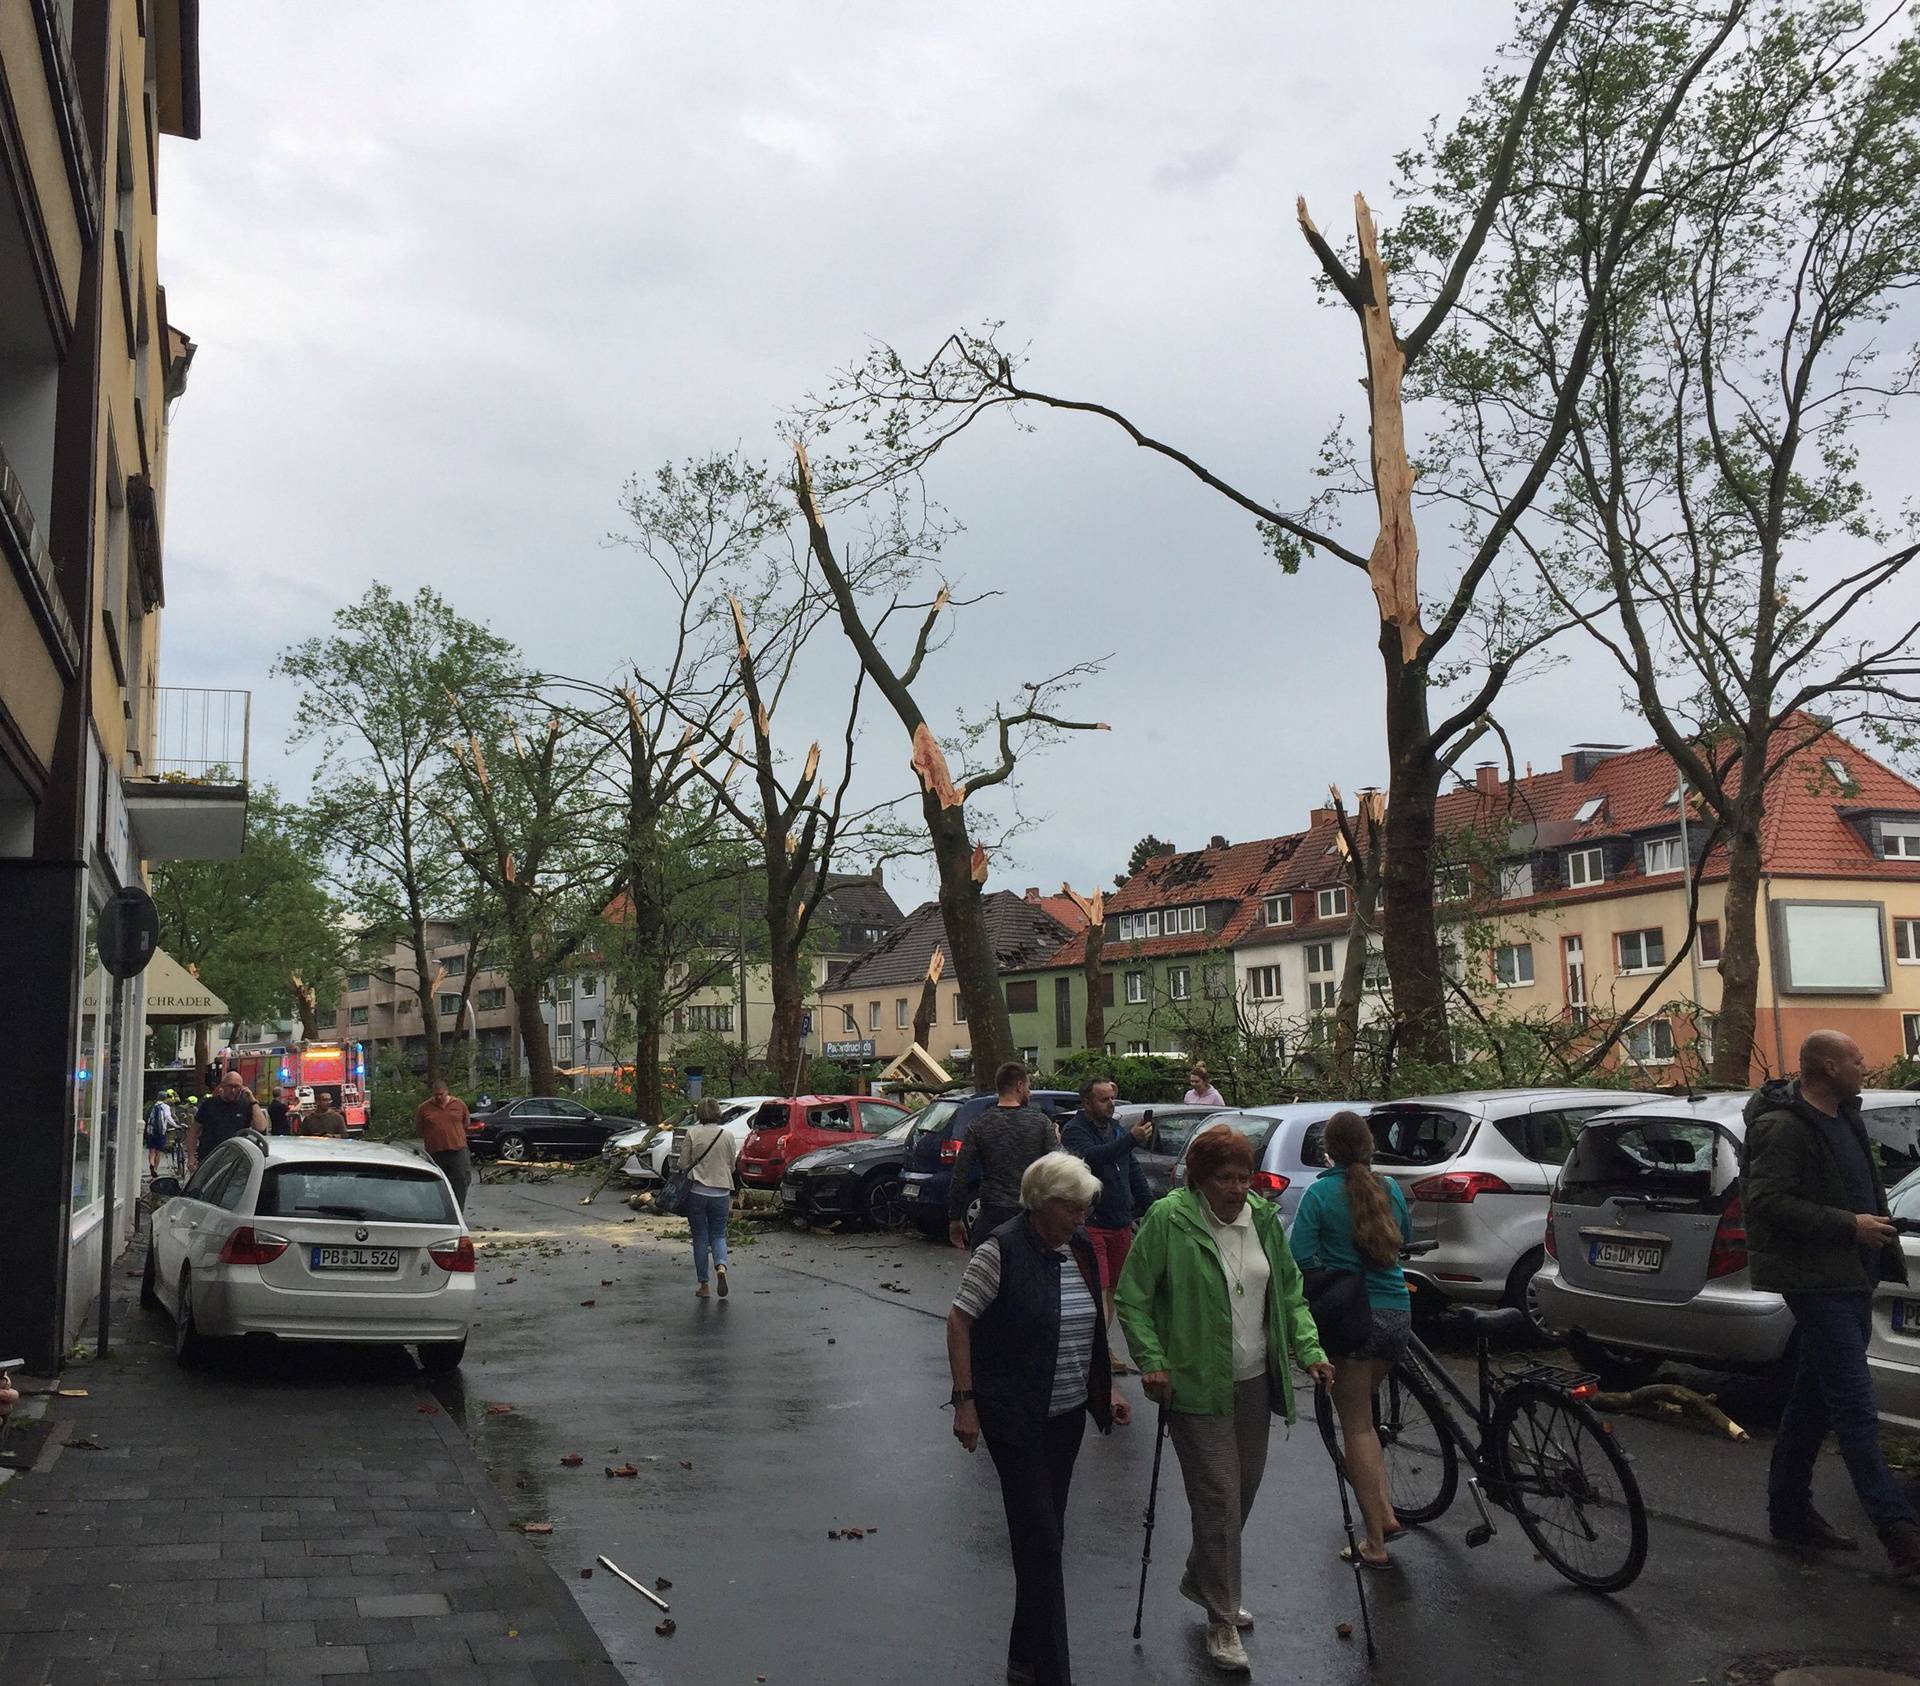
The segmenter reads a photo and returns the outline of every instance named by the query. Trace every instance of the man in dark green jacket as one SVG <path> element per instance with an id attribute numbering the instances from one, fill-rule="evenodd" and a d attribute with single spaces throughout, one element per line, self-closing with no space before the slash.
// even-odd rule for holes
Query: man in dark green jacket
<path id="1" fill-rule="evenodd" d="M 1866 1068 L 1858 1045 L 1840 1033 L 1822 1030 L 1802 1044 L 1798 1080 L 1769 1082 L 1747 1104 L 1742 1195 L 1754 1287 L 1783 1293 L 1796 1325 L 1798 1364 L 1771 1461 L 1768 1495 L 1771 1532 L 1782 1543 L 1806 1548 L 1854 1550 L 1858 1543 L 1822 1518 L 1812 1504 L 1812 1472 L 1828 1431 L 1833 1430 L 1857 1494 L 1900 1576 L 1920 1575 L 1920 1519 L 1899 1491 L 1879 1449 L 1877 1416 L 1867 1355 L 1873 1292 L 1881 1280 L 1907 1281 L 1905 1262 L 1858 1105 Z"/>

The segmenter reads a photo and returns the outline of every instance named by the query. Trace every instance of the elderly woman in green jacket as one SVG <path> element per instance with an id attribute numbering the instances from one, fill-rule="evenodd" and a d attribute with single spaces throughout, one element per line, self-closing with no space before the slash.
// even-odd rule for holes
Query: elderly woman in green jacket
<path id="1" fill-rule="evenodd" d="M 1254 1155 L 1245 1137 L 1223 1124 L 1197 1134 L 1187 1152 L 1187 1185 L 1152 1205 L 1138 1232 L 1116 1290 L 1116 1309 L 1146 1393 L 1165 1408 L 1192 1514 L 1192 1545 L 1179 1591 L 1208 1613 L 1208 1655 L 1220 1667 L 1244 1673 L 1250 1666 L 1239 1633 L 1253 1624 L 1241 1601 L 1241 1534 L 1263 1474 L 1272 1414 L 1295 1421 L 1292 1370 L 1297 1364 L 1321 1383 L 1332 1379 L 1276 1207 L 1250 1192 Z"/>

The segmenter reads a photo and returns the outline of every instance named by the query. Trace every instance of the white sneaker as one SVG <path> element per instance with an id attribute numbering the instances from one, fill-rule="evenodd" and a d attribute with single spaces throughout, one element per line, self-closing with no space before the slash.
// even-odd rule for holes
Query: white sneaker
<path id="1" fill-rule="evenodd" d="M 1184 1598 L 1202 1608 L 1206 1608 L 1205 1602 L 1189 1574 L 1183 1574 L 1178 1587 L 1179 1594 Z M 1240 1631 L 1250 1630 L 1254 1625 L 1254 1617 L 1244 1608 L 1239 1608 L 1234 1616 L 1233 1625 Z"/>
<path id="2" fill-rule="evenodd" d="M 1218 1667 L 1229 1672 L 1250 1673 L 1250 1661 L 1235 1626 L 1228 1623 L 1209 1623 L 1206 1646 L 1210 1660 Z"/>

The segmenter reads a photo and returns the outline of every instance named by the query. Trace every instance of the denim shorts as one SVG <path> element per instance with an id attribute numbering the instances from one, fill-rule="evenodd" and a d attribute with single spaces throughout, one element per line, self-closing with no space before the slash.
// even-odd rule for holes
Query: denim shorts
<path id="1" fill-rule="evenodd" d="M 1371 1310 L 1372 1331 L 1362 1348 L 1350 1356 L 1392 1363 L 1405 1352 L 1412 1330 L 1411 1310 L 1373 1306 Z"/>

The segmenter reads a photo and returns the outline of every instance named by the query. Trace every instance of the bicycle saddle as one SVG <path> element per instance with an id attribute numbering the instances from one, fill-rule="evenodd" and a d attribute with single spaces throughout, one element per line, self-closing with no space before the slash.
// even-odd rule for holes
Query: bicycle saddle
<path id="1" fill-rule="evenodd" d="M 1473 1306 L 1460 1306 L 1455 1308 L 1458 1319 L 1477 1340 L 1488 1340 L 1508 1335 L 1520 1335 L 1526 1333 L 1528 1326 L 1525 1315 L 1520 1309 L 1511 1307 L 1490 1308 Z"/>

